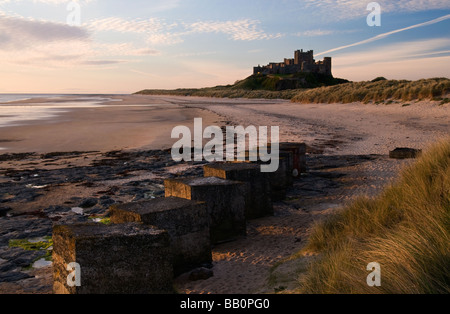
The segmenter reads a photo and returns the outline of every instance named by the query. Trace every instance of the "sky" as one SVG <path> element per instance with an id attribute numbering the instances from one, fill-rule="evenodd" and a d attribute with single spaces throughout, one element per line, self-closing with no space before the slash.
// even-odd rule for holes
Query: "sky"
<path id="1" fill-rule="evenodd" d="M 295 49 L 314 50 L 316 61 L 326 57 L 333 57 L 333 76 L 355 81 L 370 80 L 381 75 L 389 79 L 415 79 L 450 76 L 450 0 L 417 0 L 377 1 L 379 13 L 370 5 L 371 1 L 357 0 L 142 0 L 0 0 L 0 93 L 112 93 L 125 94 L 147 89 L 195 88 L 231 84 L 252 74 L 253 66 L 282 61 L 286 58 L 293 58 Z"/>

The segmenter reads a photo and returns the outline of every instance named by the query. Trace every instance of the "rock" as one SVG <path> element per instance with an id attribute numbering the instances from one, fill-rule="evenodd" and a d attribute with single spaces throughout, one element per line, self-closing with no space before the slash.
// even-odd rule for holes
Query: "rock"
<path id="1" fill-rule="evenodd" d="M 52 221 L 49 219 L 44 219 L 31 216 L 17 216 L 19 217 L 4 218 L 6 217 L 0 219 L 0 246 L 4 245 L 8 245 L 10 239 L 19 239 L 36 238 L 51 235 L 52 229 Z"/>
<path id="2" fill-rule="evenodd" d="M 110 197 L 105 195 L 100 198 L 100 205 L 105 208 L 108 208 L 116 202 Z"/>
<path id="3" fill-rule="evenodd" d="M 46 252 L 37 250 L 31 251 L 27 251 L 21 248 L 13 247 L 15 248 L 10 248 L 0 251 L 0 258 L 8 261 L 13 264 L 17 267 L 27 267 L 31 265 L 38 259 L 45 256 Z"/>
<path id="4" fill-rule="evenodd" d="M 21 272 L 11 272 L 9 273 L 0 273 L 0 282 L 15 282 L 26 279 L 33 278 L 33 277 L 25 273 Z"/>
<path id="5" fill-rule="evenodd" d="M 41 258 L 33 263 L 32 267 L 38 269 L 48 267 L 52 265 L 52 261 L 48 261 L 46 258 Z"/>
<path id="6" fill-rule="evenodd" d="M 6 272 L 11 271 L 17 268 L 18 267 L 14 264 L 6 260 L 0 258 L 0 273 L 2 273 Z"/>
<path id="7" fill-rule="evenodd" d="M 55 219 L 55 225 L 60 225 L 75 224 L 84 223 L 88 222 L 88 217 L 84 215 L 80 215 L 73 213 L 73 215 L 67 215 L 59 217 L 59 219 Z"/>
<path id="8" fill-rule="evenodd" d="M 78 207 L 84 208 L 90 208 L 95 206 L 98 202 L 98 200 L 94 198 L 88 198 L 81 202 Z"/>
<path id="9" fill-rule="evenodd" d="M 44 213 L 45 214 L 50 217 L 53 216 L 57 215 L 66 214 L 71 211 L 71 208 L 66 206 L 52 206 L 54 205 L 50 206 L 43 211 Z"/>
<path id="10" fill-rule="evenodd" d="M 397 148 L 394 150 L 389 152 L 389 157 L 395 159 L 399 159 L 416 158 L 420 156 L 422 152 L 423 151 L 419 149 L 407 148 Z"/>
<path id="11" fill-rule="evenodd" d="M 2 217 L 6 216 L 8 212 L 12 210 L 10 207 L 0 207 L 0 217 Z"/>
<path id="12" fill-rule="evenodd" d="M 80 207 L 75 207 L 71 209 L 73 213 L 80 215 L 84 215 L 84 209 Z"/>
<path id="13" fill-rule="evenodd" d="M 198 268 L 192 271 L 189 275 L 189 280 L 192 281 L 206 280 L 207 279 L 214 276 L 214 272 L 210 269 L 202 267 L 203 268 Z"/>

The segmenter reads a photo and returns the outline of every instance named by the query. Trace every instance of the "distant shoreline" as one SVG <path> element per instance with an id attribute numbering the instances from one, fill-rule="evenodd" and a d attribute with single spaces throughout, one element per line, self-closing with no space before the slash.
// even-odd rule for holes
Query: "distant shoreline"
<path id="1" fill-rule="evenodd" d="M 84 151 L 105 151 L 128 149 L 164 149 L 172 145 L 170 136 L 172 128 L 180 124 L 189 125 L 193 123 L 194 117 L 200 116 L 210 123 L 214 123 L 218 117 L 213 114 L 200 109 L 190 109 L 153 97 L 127 95 L 115 96 L 101 95 L 102 100 L 95 98 L 77 101 L 71 96 L 63 97 L 56 102 L 55 99 L 37 98 L 0 105 L 0 116 L 3 109 L 10 107 L 11 116 L 6 117 L 12 121 L 6 121 L 0 129 L 0 154 L 11 153 L 38 153 Z M 26 107 L 22 117 L 18 116 L 22 106 Z M 15 117 L 13 110 L 17 111 Z"/>
<path id="2" fill-rule="evenodd" d="M 433 100 L 445 104 L 449 102 L 450 86 L 450 79 L 446 78 L 433 78 L 414 81 L 400 80 L 388 80 L 382 77 L 377 78 L 371 81 L 340 83 L 329 86 L 310 88 L 277 90 L 273 85 L 268 88 L 266 80 L 273 78 L 283 80 L 282 77 L 274 75 L 267 75 L 265 81 L 258 83 L 259 77 L 251 76 L 233 85 L 194 89 L 179 89 L 171 90 L 149 89 L 140 91 L 134 94 L 147 95 L 197 96 L 202 97 L 233 98 L 246 98 L 253 99 L 257 98 L 270 99 L 282 99 L 289 100 L 300 103 L 349 103 L 358 101 L 364 103 L 387 103 L 417 100 Z"/>
<path id="3" fill-rule="evenodd" d="M 97 106 L 87 106 L 83 108 L 72 107 L 61 111 L 49 118 L 41 120 L 30 120 L 19 126 L 10 126 L 1 128 L 0 145 L 0 154 L 11 153 L 38 153 L 84 151 L 95 151 L 168 149 L 177 141 L 171 138 L 173 127 L 182 125 L 193 128 L 194 118 L 203 118 L 203 125 L 223 127 L 229 125 L 280 126 L 280 141 L 305 142 L 318 151 L 334 154 L 372 154 L 385 153 L 397 147 L 408 147 L 421 148 L 425 144 L 448 134 L 449 105 L 433 100 L 384 103 L 364 106 L 362 102 L 322 104 L 303 104 L 277 99 L 243 99 L 141 95 L 111 96 L 113 101 Z M 22 103 L 29 104 L 29 100 Z M 39 103 L 43 100 L 34 100 Z"/>

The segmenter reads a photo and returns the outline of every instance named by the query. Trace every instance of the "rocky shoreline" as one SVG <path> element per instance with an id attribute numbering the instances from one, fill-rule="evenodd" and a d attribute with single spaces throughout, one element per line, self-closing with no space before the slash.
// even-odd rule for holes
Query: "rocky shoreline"
<path id="1" fill-rule="evenodd" d="M 163 180 L 168 178 L 201 174 L 203 163 L 199 162 L 183 165 L 183 172 L 177 173 L 178 165 L 172 161 L 169 150 L 151 150 L 147 151 L 113 151 L 105 153 L 95 152 L 77 152 L 42 154 L 0 154 L 0 293 L 14 293 L 19 292 L 30 293 L 51 292 L 51 269 L 41 284 L 33 284 L 32 281 L 41 281 L 42 277 L 36 274 L 37 270 L 42 269 L 38 262 L 37 268 L 32 266 L 49 254 L 47 250 L 43 250 L 39 245 L 26 247 L 22 245 L 14 246 L 12 240 L 21 240 L 23 245 L 31 242 L 42 243 L 51 238 L 53 225 L 92 222 L 102 223 L 107 219 L 108 209 L 113 204 L 154 198 L 164 196 Z"/>
<path id="2" fill-rule="evenodd" d="M 123 203 L 164 196 L 163 179 L 194 176 L 202 176 L 204 162 L 177 163 L 172 160 L 169 150 L 150 150 L 144 151 L 78 152 L 42 154 L 0 154 L 0 293 L 52 293 L 51 243 L 52 229 L 55 224 L 68 224 L 84 222 L 92 222 L 103 223 L 108 222 L 108 209 L 113 204 Z M 299 211 L 308 216 L 306 220 L 303 214 L 300 222 L 292 222 L 300 230 L 307 228 L 314 219 L 308 212 L 323 208 L 334 202 L 337 206 L 350 194 L 345 190 L 353 187 L 352 193 L 357 193 L 352 172 L 363 164 L 387 163 L 399 165 L 400 161 L 388 160 L 387 156 L 376 155 L 356 156 L 326 156 L 315 154 L 316 150 L 309 148 L 308 160 L 309 172 L 301 177 L 288 192 L 288 199 L 274 204 L 275 216 L 268 218 L 271 225 L 284 222 L 275 220 L 280 217 L 291 217 L 292 221 Z M 179 283 L 181 291 L 187 291 L 190 284 L 180 277 Z M 258 237 L 257 227 L 252 229 L 252 221 L 247 238 Z M 383 180 L 373 187 L 375 192 L 385 182 Z M 302 237 L 298 236 L 294 242 L 299 247 Z M 371 188 L 361 184 L 357 190 Z M 255 226 L 262 225 L 260 220 Z"/>

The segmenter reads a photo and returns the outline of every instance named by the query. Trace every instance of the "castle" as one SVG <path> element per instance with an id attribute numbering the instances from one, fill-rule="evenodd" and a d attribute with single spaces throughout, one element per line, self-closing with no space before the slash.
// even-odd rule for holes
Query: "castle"
<path id="1" fill-rule="evenodd" d="M 284 74 L 307 73 L 316 73 L 328 75 L 332 75 L 332 57 L 326 57 L 321 61 L 314 61 L 313 50 L 312 50 L 303 53 L 303 49 L 295 51 L 293 59 L 284 59 L 284 62 L 278 63 L 270 63 L 265 66 L 258 66 L 254 68 L 253 74 Z"/>

